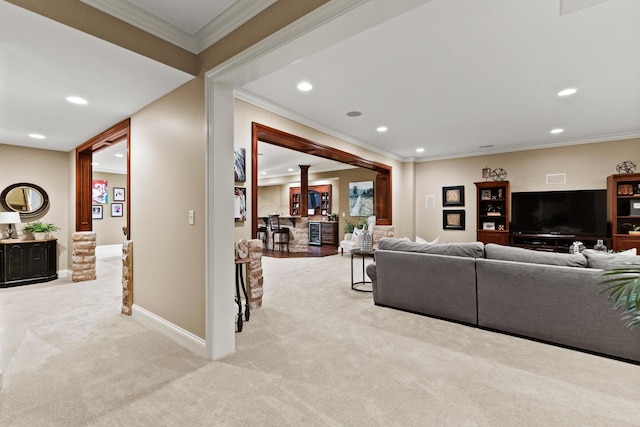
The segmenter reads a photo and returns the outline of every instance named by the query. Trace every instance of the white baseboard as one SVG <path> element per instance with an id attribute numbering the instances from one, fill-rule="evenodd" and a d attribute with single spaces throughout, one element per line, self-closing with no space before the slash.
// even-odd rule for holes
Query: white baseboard
<path id="1" fill-rule="evenodd" d="M 58 270 L 57 272 L 58 278 L 62 278 L 69 277 L 72 275 L 72 271 L 68 269 L 64 269 L 66 270 Z"/>
<path id="2" fill-rule="evenodd" d="M 114 257 L 122 257 L 122 244 L 115 244 L 113 245 L 104 245 L 96 246 L 95 251 L 95 255 L 97 259 L 109 258 Z"/>
<path id="3" fill-rule="evenodd" d="M 161 333 L 171 339 L 175 342 L 203 358 L 207 358 L 206 345 L 206 341 L 199 337 L 139 306 L 134 304 L 132 308 L 132 317 L 137 321 Z"/>

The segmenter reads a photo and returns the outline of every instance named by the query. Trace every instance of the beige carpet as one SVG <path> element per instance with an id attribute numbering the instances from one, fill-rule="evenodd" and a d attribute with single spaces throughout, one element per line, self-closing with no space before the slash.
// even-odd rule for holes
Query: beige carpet
<path id="1" fill-rule="evenodd" d="M 237 335 L 237 354 L 216 363 L 198 358 L 157 333 L 120 314 L 119 259 L 100 261 L 99 280 L 77 284 L 64 280 L 18 288 L 0 289 L 0 368 L 4 374 L 4 387 L 0 392 L 0 426 L 308 426 L 443 426 L 611 426 L 640 425 L 639 366 L 372 305 L 372 295 L 349 290 L 349 257 L 337 255 L 323 258 L 264 259 L 265 295 L 263 308 L 254 311 L 243 332 Z"/>

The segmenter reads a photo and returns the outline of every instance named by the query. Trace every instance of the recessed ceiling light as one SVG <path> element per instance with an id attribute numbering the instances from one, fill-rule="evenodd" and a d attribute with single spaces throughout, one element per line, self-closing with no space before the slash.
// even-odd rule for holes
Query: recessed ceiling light
<path id="1" fill-rule="evenodd" d="M 70 96 L 65 99 L 69 102 L 80 105 L 84 105 L 88 103 L 89 102 L 85 99 L 80 97 L 74 96 Z"/>
<path id="2" fill-rule="evenodd" d="M 555 128 L 550 131 L 551 134 L 559 134 L 565 131 L 563 130 L 565 129 L 559 128 Z"/>
<path id="3" fill-rule="evenodd" d="M 493 147 L 493 144 L 485 144 L 487 145 L 482 145 L 477 148 L 488 148 Z"/>
<path id="4" fill-rule="evenodd" d="M 362 112 L 358 111 L 351 111 L 345 114 L 348 116 L 351 117 L 358 117 L 362 115 Z"/>
<path id="5" fill-rule="evenodd" d="M 288 172 L 289 170 L 290 172 L 295 170 L 292 168 L 288 168 Z"/>
<path id="6" fill-rule="evenodd" d="M 379 126 L 376 130 L 378 131 L 376 132 L 382 132 L 380 133 L 388 131 L 388 127 L 384 126 Z"/>
<path id="7" fill-rule="evenodd" d="M 420 153 L 425 151 L 425 149 L 423 148 L 418 148 L 417 147 L 416 152 Z"/>
<path id="8" fill-rule="evenodd" d="M 28 136 L 34 139 L 45 139 L 45 136 L 41 134 L 33 133 L 32 133 Z"/>
<path id="9" fill-rule="evenodd" d="M 572 95 L 576 93 L 577 91 L 577 89 L 573 88 L 569 88 L 562 90 L 559 93 L 558 91 L 558 96 L 562 96 L 561 97 Z"/>
<path id="10" fill-rule="evenodd" d="M 299 90 L 305 92 L 312 90 L 313 87 L 312 84 L 306 81 L 302 81 L 304 82 L 300 82 L 297 87 L 298 89 Z"/>
<path id="11" fill-rule="evenodd" d="M 120 153 L 116 153 L 118 154 L 115 154 L 115 157 L 123 158 L 124 156 L 124 155 Z"/>
<path id="12" fill-rule="evenodd" d="M 91 165 L 93 166 L 97 166 L 100 164 L 96 162 L 92 162 Z"/>
<path id="13" fill-rule="evenodd" d="M 266 175 L 268 173 L 264 171 L 260 173 L 263 175 Z"/>

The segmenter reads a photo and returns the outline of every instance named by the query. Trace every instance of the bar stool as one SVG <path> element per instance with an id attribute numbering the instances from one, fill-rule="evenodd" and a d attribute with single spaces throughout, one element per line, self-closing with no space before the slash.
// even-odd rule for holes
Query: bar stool
<path id="1" fill-rule="evenodd" d="M 272 250 L 276 251 L 276 245 L 278 245 L 280 251 L 282 250 L 282 246 L 285 245 L 288 253 L 289 251 L 289 227 L 281 227 L 279 223 L 279 215 L 270 215 L 269 218 L 270 229 L 272 234 Z M 276 236 L 279 238 L 276 241 Z"/>
<path id="2" fill-rule="evenodd" d="M 259 226 L 257 230 L 257 234 L 256 238 L 261 240 L 263 244 L 263 248 L 265 249 L 267 248 L 268 230 L 266 226 Z"/>

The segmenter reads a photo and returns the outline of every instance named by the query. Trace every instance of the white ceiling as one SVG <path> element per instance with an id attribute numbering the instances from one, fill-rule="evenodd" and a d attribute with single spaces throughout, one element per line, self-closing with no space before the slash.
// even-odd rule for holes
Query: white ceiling
<path id="1" fill-rule="evenodd" d="M 425 0 L 417 7 L 240 88 L 242 99 L 250 99 L 317 128 L 401 160 L 445 158 L 640 136 L 640 0 Z M 190 79 L 189 75 L 54 22 L 0 0 L 0 142 L 68 151 Z M 100 9 L 195 52 L 274 1 L 184 0 L 179 3 L 167 0 L 83 0 Z M 63 101 L 67 95 L 80 95 L 90 100 L 88 106 L 76 106 Z M 311 92 L 299 93 L 294 86 L 303 79 L 315 85 Z M 572 97 L 559 98 L 556 92 L 570 86 L 579 89 Z M 30 132 L 44 133 L 48 139 L 39 141 L 28 138 Z M 374 131 L 379 124 L 390 127 L 384 135 Z M 346 117 L 348 111 L 362 111 L 360 118 Z M 557 126 L 566 130 L 555 136 L 548 132 Z M 421 154 L 414 151 L 421 146 L 426 150 Z"/>

